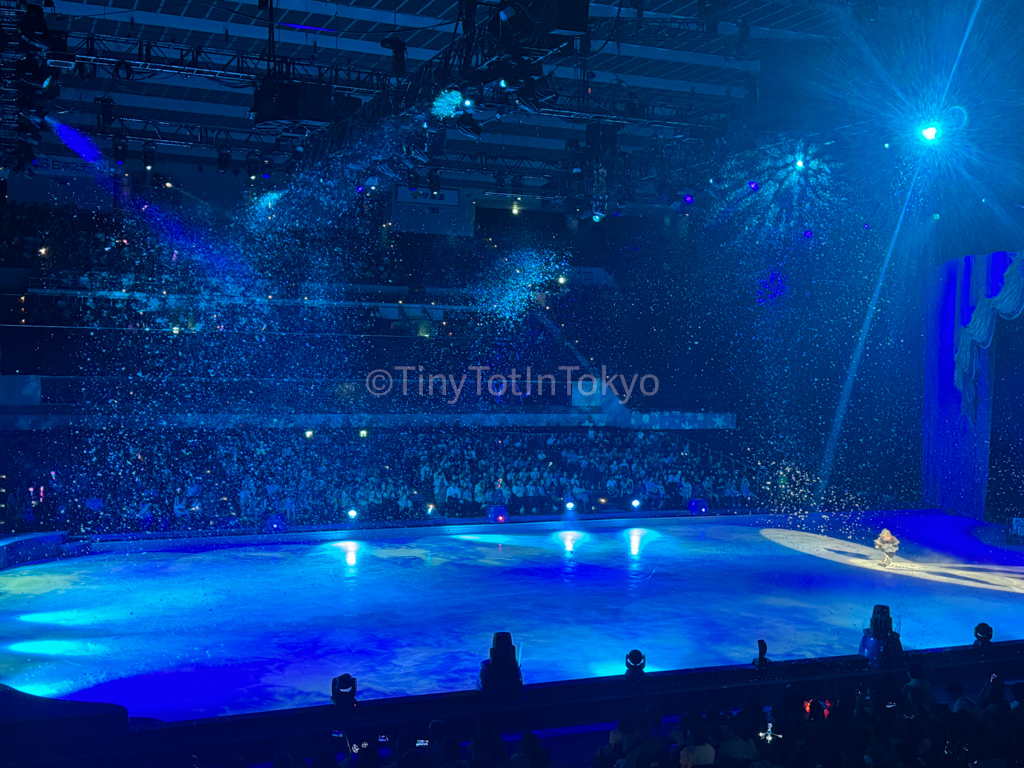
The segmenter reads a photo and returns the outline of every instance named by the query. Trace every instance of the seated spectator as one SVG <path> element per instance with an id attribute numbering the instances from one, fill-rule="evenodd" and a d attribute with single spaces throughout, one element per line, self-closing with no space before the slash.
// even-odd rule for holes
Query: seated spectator
<path id="1" fill-rule="evenodd" d="M 909 680 L 904 686 L 902 692 L 905 697 L 909 697 L 911 691 L 916 689 L 921 692 L 923 705 L 933 710 L 936 702 L 932 685 L 928 679 L 922 665 L 918 663 L 910 664 L 908 671 Z"/>
<path id="2" fill-rule="evenodd" d="M 442 742 L 442 747 L 443 761 L 438 768 L 470 768 L 467 761 L 460 759 L 460 745 L 458 739 L 454 738 L 444 738 Z"/>
<path id="3" fill-rule="evenodd" d="M 551 757 L 549 752 L 543 748 L 535 735 L 530 731 L 525 731 L 522 736 L 516 752 L 517 755 L 525 755 L 529 761 L 526 768 L 549 768 Z"/>
<path id="4" fill-rule="evenodd" d="M 728 735 L 715 752 L 714 763 L 735 768 L 748 765 L 758 759 L 759 755 L 758 743 L 755 741 L 757 734 L 754 718 L 745 712 L 740 712 L 728 723 Z"/>
<path id="5" fill-rule="evenodd" d="M 695 768 L 699 766 L 712 765 L 715 761 L 715 749 L 708 742 L 708 726 L 703 720 L 695 720 L 689 725 L 687 742 L 679 752 L 679 768 Z"/>
<path id="6" fill-rule="evenodd" d="M 624 761 L 620 759 L 617 763 L 628 768 L 636 768 L 639 759 L 644 755 L 658 755 L 665 751 L 663 741 L 650 733 L 650 724 L 646 713 L 638 713 L 635 718 L 635 731 L 626 738 L 623 744 L 623 755 Z"/>

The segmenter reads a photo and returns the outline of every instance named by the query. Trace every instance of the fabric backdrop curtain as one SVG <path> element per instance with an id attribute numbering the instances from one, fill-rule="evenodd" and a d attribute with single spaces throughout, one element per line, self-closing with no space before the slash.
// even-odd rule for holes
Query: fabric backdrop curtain
<path id="1" fill-rule="evenodd" d="M 1014 302 L 1013 296 L 1023 295 L 1020 270 L 1022 259 L 1012 261 L 1008 253 L 997 253 L 947 261 L 937 267 L 928 292 L 929 317 L 926 325 L 925 394 L 922 451 L 922 494 L 924 504 L 979 518 L 984 516 L 989 460 L 992 358 L 990 348 L 995 319 Z M 960 388 L 962 382 L 968 383 L 969 395 L 965 397 Z M 966 367 L 959 367 L 962 358 Z"/>
<path id="2" fill-rule="evenodd" d="M 954 382 L 961 394 L 962 410 L 973 419 L 975 415 L 982 350 L 990 348 L 998 318 L 1016 319 L 1024 309 L 1024 259 L 1019 258 L 1019 254 L 1013 254 L 1003 276 L 1001 290 L 991 298 L 981 296 L 968 323 L 961 333 L 955 359 Z M 999 264 L 992 264 L 996 269 Z"/>

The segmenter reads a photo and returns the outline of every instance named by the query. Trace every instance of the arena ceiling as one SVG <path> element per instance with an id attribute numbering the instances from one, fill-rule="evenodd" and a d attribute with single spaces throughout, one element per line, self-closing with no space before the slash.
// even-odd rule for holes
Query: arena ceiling
<path id="1" fill-rule="evenodd" d="M 584 140 L 587 123 L 615 122 L 621 152 L 640 150 L 655 139 L 690 148 L 721 136 L 723 123 L 749 119 L 754 110 L 762 47 L 837 37 L 862 0 L 600 0 L 589 5 L 589 55 L 580 56 L 580 38 L 562 38 L 558 48 L 539 57 L 551 92 L 540 110 L 515 111 L 487 121 L 478 139 L 449 128 L 443 157 L 432 163 L 450 173 L 492 177 L 495 171 L 542 179 L 564 156 L 566 139 Z M 308 146 L 331 127 L 301 125 L 287 132 L 259 130 L 253 124 L 253 89 L 268 72 L 268 10 L 266 1 L 224 2 L 217 0 L 56 0 L 46 12 L 50 28 L 67 31 L 67 53 L 52 57 L 64 69 L 57 112 L 60 120 L 99 138 L 103 150 L 116 135 L 124 135 L 135 158 L 147 140 L 182 160 L 213 164 L 219 147 L 234 149 L 236 164 L 253 147 L 284 161 L 298 143 Z M 329 82 L 335 93 L 369 102 L 397 85 L 392 72 L 392 53 L 380 41 L 398 36 L 405 44 L 408 78 L 435 65 L 462 30 L 459 0 L 351 0 L 345 4 L 315 0 L 274 0 L 274 58 L 293 80 Z M 481 25 L 500 8 L 478 0 L 475 15 Z M 709 7 L 718 20 L 718 35 L 705 33 Z M 529 13 L 534 3 L 511 4 Z M 101 99 L 108 101 L 106 121 L 102 117 Z"/>

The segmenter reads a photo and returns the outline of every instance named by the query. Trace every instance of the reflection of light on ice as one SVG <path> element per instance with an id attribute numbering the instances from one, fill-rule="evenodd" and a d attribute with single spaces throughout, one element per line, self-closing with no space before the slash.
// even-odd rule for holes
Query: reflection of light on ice
<path id="1" fill-rule="evenodd" d="M 556 534 L 556 536 L 562 543 L 566 552 L 573 553 L 576 543 L 585 538 L 585 534 L 578 531 L 563 531 Z"/>
<path id="2" fill-rule="evenodd" d="M 357 562 L 357 554 L 360 548 L 360 543 L 353 541 L 343 541 L 335 543 L 335 546 L 341 549 L 345 552 L 345 561 L 347 566 L 355 566 Z"/>
<path id="3" fill-rule="evenodd" d="M 893 558 L 892 564 L 887 567 L 881 566 L 880 557 L 873 548 L 851 542 L 812 533 L 779 529 L 762 529 L 762 536 L 785 547 L 843 564 L 875 569 L 889 573 L 944 583 L 994 590 L 1024 593 L 1024 568 L 1017 567 L 943 563 L 926 563 L 912 562 L 902 558 Z"/>
<path id="4" fill-rule="evenodd" d="M 633 557 L 640 555 L 641 544 L 647 544 L 660 536 L 656 531 L 640 528 L 632 528 L 624 532 L 629 541 L 630 553 Z"/>
<path id="5" fill-rule="evenodd" d="M 107 613 L 98 611 L 84 611 L 77 609 L 23 614 L 17 617 L 21 621 L 33 623 L 57 624 L 69 626 L 82 625 L 88 625 L 111 618 Z"/>
<path id="6" fill-rule="evenodd" d="M 8 649 L 17 653 L 45 655 L 84 656 L 89 656 L 101 654 L 107 651 L 106 646 L 77 640 L 37 640 L 18 642 L 9 645 Z"/>
<path id="7" fill-rule="evenodd" d="M 642 538 L 645 531 L 641 529 L 632 529 L 628 531 L 630 546 L 630 554 L 634 556 L 639 555 L 641 538 Z"/>
<path id="8" fill-rule="evenodd" d="M 49 697 L 60 697 L 76 691 L 80 689 L 79 685 L 70 681 L 65 681 L 58 683 L 20 683 L 16 681 L 6 681 L 8 685 L 23 693 L 36 696 Z"/>

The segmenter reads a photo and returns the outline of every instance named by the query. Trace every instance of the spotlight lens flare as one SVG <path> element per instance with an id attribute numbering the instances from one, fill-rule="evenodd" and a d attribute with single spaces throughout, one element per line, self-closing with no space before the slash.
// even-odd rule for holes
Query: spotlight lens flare
<path id="1" fill-rule="evenodd" d="M 931 142 L 936 140 L 939 135 L 939 128 L 936 126 L 927 126 L 921 130 L 921 136 L 927 141 Z"/>

